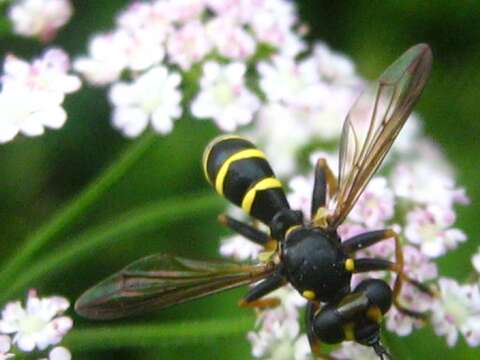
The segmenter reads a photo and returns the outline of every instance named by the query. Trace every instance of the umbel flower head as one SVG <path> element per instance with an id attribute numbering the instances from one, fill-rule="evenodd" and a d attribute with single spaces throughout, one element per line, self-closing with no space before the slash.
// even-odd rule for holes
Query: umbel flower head
<path id="1" fill-rule="evenodd" d="M 173 130 L 173 119 L 189 112 L 197 119 L 211 119 L 222 131 L 232 131 L 253 121 L 261 105 L 258 92 L 247 83 L 247 73 L 254 69 L 259 60 L 269 56 L 269 47 L 282 49 L 281 53 L 294 56 L 306 48 L 299 36 L 291 30 L 296 18 L 293 5 L 284 1 L 249 0 L 245 1 L 175 1 L 159 0 L 146 2 L 134 2 L 118 16 L 115 27 L 109 31 L 95 36 L 90 42 L 88 55 L 77 58 L 73 67 L 91 84 L 97 86 L 111 86 L 110 97 L 113 107 L 113 125 L 129 137 L 139 136 L 146 128 L 150 117 L 153 130 L 164 135 Z M 162 103 L 171 105 L 156 108 L 154 114 L 151 109 L 129 103 L 121 94 L 125 94 L 126 83 L 119 78 L 129 78 L 132 91 L 143 94 L 140 83 L 146 83 L 154 68 L 162 68 L 167 78 L 175 77 L 175 88 L 187 80 L 198 80 L 199 86 L 197 93 L 184 99 L 184 95 L 176 90 L 166 91 L 164 86 L 150 91 L 147 97 L 161 99 Z M 145 103 L 145 99 L 138 99 L 131 102 Z M 180 104 L 186 104 L 187 109 L 179 109 Z M 297 87 L 304 84 L 300 80 Z"/>

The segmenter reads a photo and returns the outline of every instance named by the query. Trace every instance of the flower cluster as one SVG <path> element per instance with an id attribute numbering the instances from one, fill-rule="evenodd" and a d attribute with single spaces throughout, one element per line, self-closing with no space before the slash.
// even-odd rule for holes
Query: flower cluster
<path id="1" fill-rule="evenodd" d="M 40 360 L 71 360 L 71 355 L 68 349 L 57 345 L 72 327 L 73 323 L 71 318 L 62 314 L 68 309 L 70 305 L 67 299 L 57 296 L 39 298 L 35 290 L 30 290 L 24 307 L 20 301 L 8 303 L 1 312 L 0 325 L 0 359 L 7 359 L 14 356 L 9 352 L 11 345 L 15 345 L 20 351 L 27 352 L 31 352 L 37 350 L 42 352 L 54 346 L 49 353 L 48 358 L 43 358 Z"/>
<path id="2" fill-rule="evenodd" d="M 307 358 L 311 352 L 306 335 L 300 333 L 299 314 L 299 308 L 304 306 L 306 302 L 301 296 L 290 288 L 284 288 L 273 292 L 270 296 L 280 299 L 283 306 L 279 306 L 269 311 L 262 312 L 258 317 L 255 331 L 249 332 L 247 336 L 252 345 L 252 353 L 255 357 L 259 357 L 271 359 L 293 359 L 298 360 Z"/>
<path id="3" fill-rule="evenodd" d="M 11 54 L 7 55 L 4 62 L 3 74 L 0 79 L 2 87 L 0 94 L 0 143 L 11 141 L 19 132 L 28 136 L 37 136 L 43 134 L 46 128 L 58 129 L 62 127 L 68 116 L 62 106 L 66 94 L 77 91 L 81 85 L 80 79 L 76 76 L 69 74 L 70 66 L 69 56 L 62 50 L 53 48 L 46 51 L 42 57 L 34 60 L 30 63 Z"/>
<path id="4" fill-rule="evenodd" d="M 184 113 L 190 112 L 196 119 L 212 119 L 221 130 L 233 132 L 237 127 L 251 123 L 261 106 L 260 93 L 248 81 L 249 73 L 257 71 L 256 65 L 272 52 L 294 55 L 305 48 L 299 36 L 291 30 L 296 21 L 293 4 L 283 1 L 252 0 L 236 1 L 196 0 L 159 0 L 148 2 L 134 2 L 116 18 L 116 27 L 110 31 L 96 35 L 90 42 L 88 55 L 76 59 L 73 67 L 93 86 L 110 86 L 110 99 L 114 109 L 112 117 L 113 125 L 127 137 L 137 137 L 150 124 L 157 133 L 166 134 L 172 130 L 174 121 Z M 187 80 L 192 87 L 192 80 L 200 84 L 196 94 L 182 94 L 179 89 Z M 296 87 L 301 87 L 304 83 L 300 80 Z M 119 82 L 121 77 L 129 80 Z M 132 100 L 129 95 L 135 93 Z M 157 85 L 153 89 L 150 84 Z"/>
<path id="5" fill-rule="evenodd" d="M 54 38 L 59 28 L 63 27 L 70 19 L 73 13 L 73 8 L 69 0 L 21 0 L 16 2 L 10 8 L 8 14 L 13 26 L 14 32 L 20 35 L 28 37 L 36 37 L 45 42 L 49 41 Z"/>

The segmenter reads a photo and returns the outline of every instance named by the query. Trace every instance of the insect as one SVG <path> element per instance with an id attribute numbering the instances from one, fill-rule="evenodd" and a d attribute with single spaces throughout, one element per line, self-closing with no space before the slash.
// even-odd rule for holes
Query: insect
<path id="1" fill-rule="evenodd" d="M 344 221 L 364 189 L 382 162 L 424 88 L 431 69 L 432 55 L 428 45 L 418 44 L 408 50 L 383 72 L 380 78 L 360 95 L 350 110 L 344 123 L 340 143 L 338 182 L 325 160 L 320 159 L 316 165 L 311 207 L 311 220 L 305 220 L 301 212 L 290 208 L 280 182 L 275 176 L 264 154 L 249 141 L 241 137 L 229 135 L 216 138 L 206 148 L 203 159 L 203 166 L 207 179 L 219 194 L 240 207 L 253 218 L 267 225 L 270 230 L 268 235 L 255 227 L 225 215 L 220 216 L 221 223 L 264 247 L 269 255 L 255 265 L 224 262 L 198 261 L 165 254 L 152 255 L 137 261 L 85 292 L 76 303 L 76 312 L 91 319 L 109 319 L 118 318 L 153 309 L 159 309 L 243 285 L 255 283 L 241 300 L 240 305 L 246 307 L 266 307 L 276 305 L 278 299 L 263 296 L 289 283 L 308 300 L 306 311 L 306 326 L 312 352 L 320 357 L 330 358 L 320 351 L 320 343 L 338 343 L 348 339 L 372 347 L 380 358 L 389 357 L 380 340 L 380 321 L 392 304 L 405 314 L 420 318 L 425 315 L 405 308 L 398 301 L 403 282 L 409 282 L 422 291 L 434 296 L 428 287 L 408 277 L 403 270 L 403 256 L 399 237 L 392 229 L 380 230 L 364 233 L 341 242 L 337 229 Z M 354 258 L 355 252 L 382 241 L 393 238 L 395 242 L 395 262 L 376 258 Z M 366 279 L 351 290 L 351 274 L 371 271 L 392 271 L 395 275 L 393 289 L 382 279 Z"/>

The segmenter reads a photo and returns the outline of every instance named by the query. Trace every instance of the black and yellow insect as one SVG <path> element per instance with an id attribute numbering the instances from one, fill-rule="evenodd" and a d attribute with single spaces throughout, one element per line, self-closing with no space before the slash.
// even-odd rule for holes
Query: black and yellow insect
<path id="1" fill-rule="evenodd" d="M 306 312 L 307 331 L 313 353 L 320 357 L 331 358 L 320 351 L 319 342 L 334 343 L 351 340 L 373 348 L 381 359 L 388 355 L 380 342 L 380 322 L 393 303 L 401 312 L 417 318 L 425 315 L 405 308 L 397 301 L 403 282 L 408 281 L 422 291 L 432 295 L 428 287 L 409 278 L 403 271 L 403 255 L 398 235 L 389 229 L 368 232 L 343 241 L 338 236 L 337 229 L 347 216 L 365 187 L 382 162 L 424 88 L 430 72 L 432 59 L 430 48 L 423 43 L 409 49 L 380 76 L 379 80 L 363 92 L 352 107 L 345 120 L 340 145 L 339 177 L 337 181 L 325 160 L 319 160 L 316 166 L 310 220 L 305 220 L 301 212 L 290 208 L 281 184 L 274 174 L 264 154 L 249 141 L 239 136 L 222 136 L 212 141 L 205 150 L 203 165 L 206 177 L 218 193 L 240 207 L 250 216 L 268 226 L 270 230 L 267 234 L 250 225 L 224 215 L 220 216 L 221 222 L 253 241 L 264 246 L 268 254 L 257 265 L 192 260 L 164 254 L 153 255 L 135 262 L 84 293 L 75 304 L 79 314 L 92 319 L 109 319 L 122 317 L 153 309 L 158 309 L 246 284 L 257 282 L 240 301 L 241 306 L 267 307 L 276 305 L 279 300 L 263 297 L 274 290 L 289 283 L 308 300 Z M 354 257 L 356 251 L 392 237 L 395 242 L 395 262 L 379 259 Z M 370 279 L 362 281 L 353 290 L 350 285 L 352 274 L 386 269 L 396 274 L 392 290 L 384 280 Z"/>

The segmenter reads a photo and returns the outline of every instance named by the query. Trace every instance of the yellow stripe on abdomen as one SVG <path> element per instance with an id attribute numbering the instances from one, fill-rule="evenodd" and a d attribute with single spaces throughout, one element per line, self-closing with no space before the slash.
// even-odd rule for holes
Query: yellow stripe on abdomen
<path id="1" fill-rule="evenodd" d="M 232 135 L 228 134 L 226 135 L 222 135 L 217 137 L 210 142 L 205 149 L 202 159 L 202 163 L 205 177 L 206 177 L 207 181 L 211 183 L 211 180 L 207 172 L 207 163 L 210 157 L 213 147 L 221 142 L 222 142 L 234 139 L 243 139 L 243 137 L 236 135 Z"/>
<path id="2" fill-rule="evenodd" d="M 281 188 L 282 186 L 281 182 L 277 179 L 273 177 L 269 177 L 263 179 L 259 181 L 252 187 L 248 190 L 243 199 L 241 206 L 244 211 L 248 214 L 250 214 L 251 210 L 253 204 L 255 199 L 256 193 L 258 191 L 266 190 L 274 188 Z"/>
<path id="3" fill-rule="evenodd" d="M 236 161 L 251 158 L 259 158 L 266 159 L 265 154 L 261 151 L 257 149 L 247 149 L 238 152 L 232 155 L 228 158 L 225 161 L 221 166 L 217 174 L 215 181 L 215 188 L 218 193 L 223 196 L 223 190 L 225 178 L 228 172 L 228 170 L 231 164 Z"/>

